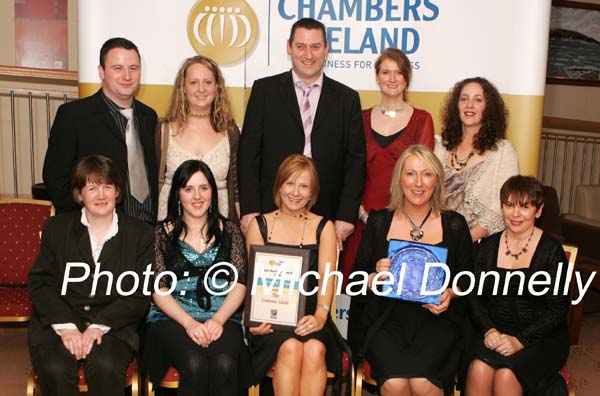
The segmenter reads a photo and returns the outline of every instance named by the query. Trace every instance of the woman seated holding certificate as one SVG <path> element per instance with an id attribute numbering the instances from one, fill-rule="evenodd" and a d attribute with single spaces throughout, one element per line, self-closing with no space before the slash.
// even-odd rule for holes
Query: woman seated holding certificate
<path id="1" fill-rule="evenodd" d="M 330 309 L 334 292 L 333 276 L 326 284 L 321 283 L 328 264 L 331 272 L 335 270 L 337 251 L 335 230 L 332 222 L 309 211 L 317 199 L 319 191 L 318 174 L 313 160 L 302 155 L 294 154 L 285 159 L 279 168 L 273 189 L 274 201 L 278 210 L 255 217 L 250 224 L 247 236 L 248 252 L 251 245 L 266 245 L 310 250 L 309 271 L 319 272 L 320 279 L 309 275 L 305 289 L 309 291 L 318 287 L 318 292 L 307 297 L 305 312 L 295 327 L 288 331 L 274 330 L 270 323 L 263 323 L 259 326 L 249 328 L 250 342 L 257 383 L 261 380 L 276 361 L 273 379 L 273 387 L 276 395 L 323 395 L 326 387 L 327 367 L 334 369 L 341 366 L 341 354 L 337 341 L 337 330 L 330 317 Z M 326 293 L 320 293 L 326 286 Z"/>
<path id="2" fill-rule="evenodd" d="M 219 212 L 217 189 L 214 177 L 206 164 L 197 160 L 187 160 L 178 167 L 174 174 L 167 204 L 167 218 L 156 226 L 155 234 L 156 252 L 154 271 L 160 290 L 153 293 L 154 304 L 149 313 L 147 334 L 142 366 L 154 384 L 159 384 L 170 366 L 174 367 L 180 375 L 178 394 L 182 396 L 209 395 L 237 395 L 250 383 L 250 358 L 244 342 L 241 321 L 241 306 L 245 296 L 247 258 L 242 233 L 237 224 L 224 218 Z M 218 270 L 226 270 L 222 274 L 218 277 Z"/>
<path id="3" fill-rule="evenodd" d="M 440 396 L 453 385 L 460 358 L 461 330 L 466 311 L 464 300 L 457 298 L 450 287 L 456 273 L 469 269 L 472 245 L 467 223 L 460 214 L 443 209 L 443 167 L 430 149 L 422 145 L 412 145 L 402 154 L 394 167 L 388 208 L 371 213 L 360 243 L 354 270 L 368 274 L 368 294 L 359 329 L 351 329 L 360 335 L 354 338 L 363 341 L 356 348 L 360 357 L 365 357 L 371 365 L 373 377 L 381 388 L 381 396 L 418 395 Z M 441 252 L 445 253 L 449 279 L 448 288 L 443 289 L 443 282 L 437 289 L 441 295 L 434 301 L 425 297 L 419 302 L 419 297 L 406 293 L 413 301 L 392 298 L 400 280 L 396 278 L 388 297 L 375 295 L 376 282 L 391 281 L 383 272 L 398 274 L 398 265 L 406 265 L 402 291 L 419 275 L 417 266 L 407 266 L 405 262 L 433 261 L 444 262 Z M 399 260 L 390 260 L 389 251 L 395 245 L 407 247 L 394 252 L 406 254 Z"/>
<path id="4" fill-rule="evenodd" d="M 567 387 L 559 372 L 568 357 L 569 344 L 566 320 L 569 307 L 569 296 L 563 292 L 568 263 L 560 242 L 534 225 L 535 219 L 541 215 L 543 204 L 543 187 L 535 178 L 523 176 L 513 176 L 503 184 L 500 194 L 502 211 L 506 230 L 483 239 L 474 249 L 474 274 L 483 284 L 483 295 L 470 294 L 468 298 L 473 320 L 479 331 L 479 338 L 474 342 L 467 380 L 467 395 L 567 395 Z M 538 282 L 546 280 L 552 285 L 546 293 L 535 295 L 531 292 L 543 290 L 546 286 L 529 287 L 529 280 L 540 270 L 546 276 L 537 276 Z M 482 271 L 499 275 L 497 282 L 492 276 L 480 279 Z M 498 294 L 493 296 L 494 283 L 498 283 Z M 562 285 L 555 296 L 554 284 Z M 524 287 L 519 291 L 521 282 Z"/>

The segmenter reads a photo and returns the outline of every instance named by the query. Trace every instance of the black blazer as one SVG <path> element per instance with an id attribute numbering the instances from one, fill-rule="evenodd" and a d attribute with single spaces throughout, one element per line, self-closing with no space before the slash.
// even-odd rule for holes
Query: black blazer
<path id="1" fill-rule="evenodd" d="M 43 169 L 43 179 L 46 185 L 52 201 L 58 213 L 74 209 L 79 206 L 73 201 L 70 187 L 72 168 L 79 159 L 87 155 L 99 154 L 111 158 L 116 164 L 121 174 L 122 179 L 126 181 L 127 169 L 127 149 L 124 135 L 120 132 L 106 103 L 99 92 L 86 98 L 61 105 L 58 109 L 51 131 Z M 158 178 L 154 134 L 157 122 L 157 116 L 155 111 L 139 101 L 135 101 L 135 114 L 139 122 L 139 134 L 143 151 L 153 205 L 153 217 L 156 217 L 158 201 Z"/>
<path id="2" fill-rule="evenodd" d="M 93 275 L 95 268 L 88 231 L 80 220 L 81 212 L 73 211 L 49 218 L 44 226 L 39 256 L 34 263 L 29 274 L 28 287 L 34 310 L 34 314 L 29 325 L 29 346 L 57 343 L 60 339 L 51 326 L 52 324 L 75 323 L 82 332 L 91 323 L 105 325 L 111 328 L 109 334 L 122 340 L 135 351 L 139 345 L 138 326 L 145 315 L 150 304 L 150 296 L 142 294 L 143 278 L 142 273 L 148 264 L 152 264 L 154 253 L 154 233 L 150 225 L 119 212 L 119 232 L 105 243 L 99 258 L 101 271 L 110 271 L 113 275 L 111 293 L 107 296 L 107 276 L 100 275 L 95 295 L 91 295 Z M 75 263 L 87 263 L 90 267 L 90 273 L 86 280 L 79 282 L 69 282 L 64 297 L 61 293 L 66 267 L 68 262 Z M 140 281 L 135 293 L 130 296 L 120 296 L 116 290 L 117 277 L 125 271 L 133 271 L 138 274 Z M 127 292 L 133 288 L 133 277 L 128 275 L 121 281 L 121 290 Z M 84 277 L 84 270 L 79 267 L 73 267 L 68 274 L 70 278 Z"/>
<path id="3" fill-rule="evenodd" d="M 241 213 L 267 212 L 275 208 L 272 190 L 279 165 L 289 154 L 302 153 L 304 148 L 304 133 L 291 71 L 257 80 L 253 86 L 245 115 L 238 160 Z M 325 75 L 311 134 L 312 154 L 319 172 L 320 190 L 318 201 L 312 210 L 325 217 L 355 223 L 364 185 L 365 171 L 365 143 L 362 125 L 360 102 L 357 92 Z"/>

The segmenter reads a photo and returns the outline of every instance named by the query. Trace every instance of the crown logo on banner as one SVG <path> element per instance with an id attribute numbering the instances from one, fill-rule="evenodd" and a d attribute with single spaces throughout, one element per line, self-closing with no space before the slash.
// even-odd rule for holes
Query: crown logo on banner
<path id="1" fill-rule="evenodd" d="M 189 11 L 187 26 L 188 38 L 192 46 L 197 53 L 211 58 L 221 65 L 227 65 L 236 63 L 247 57 L 254 49 L 258 40 L 258 22 L 255 12 L 244 0 L 198 0 Z"/>

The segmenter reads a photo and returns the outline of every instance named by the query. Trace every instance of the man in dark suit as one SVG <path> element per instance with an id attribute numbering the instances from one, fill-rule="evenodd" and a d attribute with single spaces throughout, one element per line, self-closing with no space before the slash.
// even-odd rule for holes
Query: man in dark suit
<path id="1" fill-rule="evenodd" d="M 292 70 L 281 74 L 255 80 L 246 111 L 240 145 L 238 165 L 242 230 L 246 230 L 251 219 L 260 212 L 264 213 L 274 209 L 273 192 L 274 179 L 280 164 L 289 154 L 300 153 L 312 157 L 316 163 L 321 188 L 318 200 L 312 210 L 316 213 L 335 220 L 335 228 L 339 246 L 353 232 L 363 189 L 365 174 L 365 144 L 362 123 L 360 102 L 357 92 L 323 74 L 322 69 L 328 53 L 325 27 L 320 21 L 305 17 L 294 24 L 287 45 L 287 51 L 292 61 Z"/>
<path id="2" fill-rule="evenodd" d="M 139 51 L 135 44 L 125 38 L 112 38 L 105 42 L 100 51 L 100 63 L 98 70 L 102 83 L 102 88 L 92 96 L 60 106 L 52 127 L 43 169 L 43 178 L 53 203 L 58 213 L 78 208 L 72 198 L 70 182 L 73 165 L 82 157 L 94 154 L 100 154 L 110 158 L 116 163 L 125 185 L 121 208 L 127 214 L 150 223 L 156 222 L 158 195 L 158 167 L 155 154 L 154 133 L 157 122 L 157 115 L 153 109 L 134 99 L 140 83 L 141 68 Z"/>

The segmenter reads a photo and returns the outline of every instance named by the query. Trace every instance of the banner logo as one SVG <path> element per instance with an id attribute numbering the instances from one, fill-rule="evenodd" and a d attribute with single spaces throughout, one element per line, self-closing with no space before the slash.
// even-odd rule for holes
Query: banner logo
<path id="1" fill-rule="evenodd" d="M 187 29 L 189 42 L 197 53 L 211 58 L 220 65 L 228 65 L 236 63 L 246 58 L 255 49 L 258 38 L 258 22 L 255 12 L 244 0 L 199 0 L 194 4 L 188 16 Z"/>

